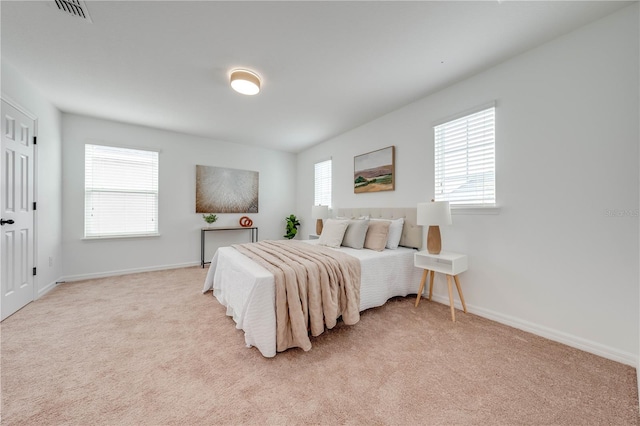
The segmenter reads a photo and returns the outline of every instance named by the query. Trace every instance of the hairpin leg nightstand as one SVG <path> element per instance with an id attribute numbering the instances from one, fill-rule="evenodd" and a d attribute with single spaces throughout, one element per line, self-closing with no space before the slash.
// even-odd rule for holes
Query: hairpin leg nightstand
<path id="1" fill-rule="evenodd" d="M 442 252 L 437 255 L 431 254 L 426 251 L 421 251 L 414 254 L 414 266 L 424 269 L 418 293 L 416 299 L 415 306 L 417 307 L 420 301 L 426 282 L 428 275 L 430 279 L 428 300 L 430 301 L 432 297 L 434 277 L 435 272 L 443 273 L 447 276 L 447 281 L 452 321 L 455 321 L 455 313 L 453 297 L 452 278 L 456 286 L 464 312 L 467 312 L 466 306 L 458 277 L 459 274 L 467 270 L 468 261 L 466 255 L 447 252 Z"/>

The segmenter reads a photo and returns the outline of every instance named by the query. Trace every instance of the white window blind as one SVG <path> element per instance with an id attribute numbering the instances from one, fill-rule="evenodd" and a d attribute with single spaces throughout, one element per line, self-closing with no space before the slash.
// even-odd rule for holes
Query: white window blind
<path id="1" fill-rule="evenodd" d="M 330 159 L 315 164 L 315 190 L 314 205 L 325 205 L 331 208 L 332 175 L 332 160 Z"/>
<path id="2" fill-rule="evenodd" d="M 151 235 L 158 234 L 158 152 L 87 144 L 85 149 L 85 238 Z"/>
<path id="3" fill-rule="evenodd" d="M 470 114 L 434 126 L 435 146 L 435 201 L 449 201 L 451 205 L 485 207 L 495 206 L 496 201 L 495 180 L 495 107 L 492 106 Z"/>

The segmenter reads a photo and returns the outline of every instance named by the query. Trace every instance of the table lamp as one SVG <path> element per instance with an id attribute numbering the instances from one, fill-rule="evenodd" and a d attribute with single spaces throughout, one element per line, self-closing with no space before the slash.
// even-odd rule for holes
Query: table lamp
<path id="1" fill-rule="evenodd" d="M 427 249 L 430 254 L 439 254 L 441 250 L 441 236 L 439 226 L 444 225 L 450 225 L 452 222 L 449 201 L 440 201 L 436 202 L 432 200 L 431 202 L 423 203 L 419 203 L 417 206 L 417 224 L 420 225 L 429 226 L 427 237 Z"/>
<path id="2" fill-rule="evenodd" d="M 316 234 L 321 235 L 323 227 L 323 220 L 328 218 L 329 211 L 328 206 L 324 205 L 312 206 L 312 218 L 316 220 Z"/>

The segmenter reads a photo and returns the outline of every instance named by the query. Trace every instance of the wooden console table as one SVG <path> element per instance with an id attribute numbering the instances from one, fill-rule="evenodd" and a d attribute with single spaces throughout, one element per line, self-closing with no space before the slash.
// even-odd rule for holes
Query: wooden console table
<path id="1" fill-rule="evenodd" d="M 204 265 L 212 262 L 205 262 L 205 233 L 211 231 L 220 231 L 251 230 L 251 242 L 258 242 L 258 227 L 246 227 L 235 226 L 231 227 L 207 227 L 201 228 L 201 265 L 204 269 Z"/>

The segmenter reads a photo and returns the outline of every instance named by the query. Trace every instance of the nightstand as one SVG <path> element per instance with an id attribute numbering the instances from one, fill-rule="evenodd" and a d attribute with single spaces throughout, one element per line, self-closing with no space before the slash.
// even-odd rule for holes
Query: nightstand
<path id="1" fill-rule="evenodd" d="M 455 321 L 455 312 L 453 298 L 453 293 L 451 279 L 455 281 L 456 286 L 464 312 L 467 312 L 466 306 L 458 277 L 459 274 L 467 270 L 468 266 L 468 260 L 466 255 L 448 252 L 442 252 L 436 255 L 428 253 L 427 251 L 421 251 L 414 254 L 414 266 L 424 269 L 415 305 L 417 307 L 424 289 L 428 273 L 430 272 L 429 299 L 430 302 L 432 296 L 434 277 L 434 272 L 445 273 L 447 280 L 452 321 Z"/>

